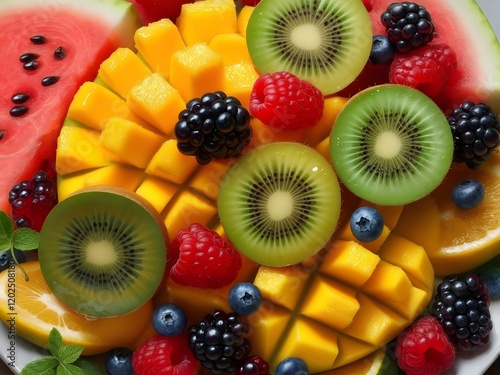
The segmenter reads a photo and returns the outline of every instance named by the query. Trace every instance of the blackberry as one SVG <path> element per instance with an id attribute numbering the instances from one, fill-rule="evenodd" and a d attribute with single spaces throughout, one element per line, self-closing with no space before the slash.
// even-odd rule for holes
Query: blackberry
<path id="1" fill-rule="evenodd" d="M 476 274 L 468 274 L 463 276 L 453 275 L 445 277 L 442 282 L 438 285 L 437 290 L 432 308 L 432 313 L 437 319 L 456 348 L 468 351 L 472 351 L 487 344 L 490 339 L 490 333 L 492 330 L 492 322 L 489 307 L 490 299 L 485 285 Z"/>
<path id="2" fill-rule="evenodd" d="M 250 112 L 242 106 L 239 100 L 220 91 L 213 93 L 208 93 L 198 98 L 193 99 L 188 102 L 185 110 L 181 111 L 174 129 L 174 133 L 179 151 L 186 155 L 195 156 L 198 163 L 203 165 L 208 163 L 213 159 L 221 159 L 239 156 L 243 149 L 250 141 L 252 134 L 252 129 L 250 125 Z"/>
<path id="3" fill-rule="evenodd" d="M 483 103 L 475 104 L 469 101 L 465 101 L 447 117 L 451 128 L 454 142 L 454 155 L 453 157 L 455 162 L 465 162 L 469 168 L 476 168 L 480 166 L 482 162 L 490 157 L 493 150 L 497 148 L 500 144 L 500 124 L 498 116 L 492 110 L 489 106 Z"/>
<path id="4" fill-rule="evenodd" d="M 389 40 L 395 47 L 398 52 L 405 53 L 425 45 L 433 40 L 434 26 L 430 13 L 424 7 L 412 2 L 396 2 L 389 5 L 387 9 L 381 14 L 381 22 L 385 27 L 387 32 L 387 36 Z"/>
<path id="5" fill-rule="evenodd" d="M 248 358 L 251 348 L 251 343 L 247 338 L 249 331 L 249 327 L 243 320 L 240 315 L 234 312 L 226 313 L 221 310 L 215 310 L 213 314 L 208 314 L 196 324 L 188 327 L 189 345 L 196 358 L 200 361 L 203 366 L 215 374 L 228 373 L 234 372 L 240 368 Z"/>

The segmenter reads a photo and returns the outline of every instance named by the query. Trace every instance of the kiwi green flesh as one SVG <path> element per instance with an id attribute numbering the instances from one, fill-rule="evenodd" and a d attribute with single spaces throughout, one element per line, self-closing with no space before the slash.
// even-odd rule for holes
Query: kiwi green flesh
<path id="1" fill-rule="evenodd" d="M 248 50 L 259 73 L 270 73 L 278 71 L 288 71 L 316 86 L 325 96 L 341 90 L 353 81 L 363 69 L 369 57 L 372 43 L 372 29 L 370 17 L 362 2 L 358 0 L 281 0 L 277 1 L 267 0 L 259 3 L 250 17 L 246 31 Z"/>
<path id="2" fill-rule="evenodd" d="M 244 255 L 260 264 L 270 266 L 284 266 L 298 263 L 319 251 L 328 241 L 335 230 L 339 218 L 341 197 L 338 180 L 330 163 L 316 151 L 309 147 L 298 143 L 286 142 L 278 142 L 262 146 L 252 150 L 237 160 L 226 173 L 221 184 L 218 197 L 218 210 L 221 223 L 228 238 Z"/>
<path id="3" fill-rule="evenodd" d="M 149 300 L 158 288 L 164 274 L 166 261 L 166 246 L 163 232 L 155 218 L 137 201 L 113 192 L 92 191 L 73 195 L 60 202 L 49 214 L 40 233 L 38 254 L 42 273 L 50 289 L 58 299 L 73 310 L 90 317 L 102 317 L 122 315 L 131 312 Z"/>
<path id="4" fill-rule="evenodd" d="M 369 88 L 355 95 L 340 112 L 333 126 L 330 137 L 330 150 L 333 164 L 339 178 L 355 195 L 374 203 L 384 205 L 400 205 L 415 201 L 430 193 L 441 183 L 450 167 L 453 154 L 453 142 L 450 127 L 444 114 L 432 100 L 417 90 L 405 86 L 388 84 Z"/>

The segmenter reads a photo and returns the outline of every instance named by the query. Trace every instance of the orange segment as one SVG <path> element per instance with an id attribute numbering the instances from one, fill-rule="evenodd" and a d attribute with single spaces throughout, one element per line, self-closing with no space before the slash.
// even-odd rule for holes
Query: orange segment
<path id="1" fill-rule="evenodd" d="M 49 333 L 53 327 L 57 328 L 61 334 L 65 343 L 84 347 L 83 355 L 93 355 L 103 353 L 117 346 L 124 346 L 134 350 L 137 342 L 149 325 L 153 309 L 151 301 L 129 314 L 111 318 L 95 319 L 88 319 L 65 306 L 52 294 L 42 275 L 38 261 L 30 261 L 22 265 L 29 276 L 29 281 L 26 281 L 18 266 L 8 269 L 0 274 L 0 300 L 0 319 L 5 325 L 13 316 L 11 312 L 15 312 L 16 333 L 27 340 L 38 346 L 47 348 Z M 16 295 L 14 311 L 9 310 L 8 295 L 9 279 L 15 279 Z"/>

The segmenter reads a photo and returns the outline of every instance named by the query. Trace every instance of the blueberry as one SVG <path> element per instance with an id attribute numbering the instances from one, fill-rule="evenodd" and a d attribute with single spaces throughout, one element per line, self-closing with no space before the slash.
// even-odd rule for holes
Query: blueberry
<path id="1" fill-rule="evenodd" d="M 381 234 L 383 230 L 384 224 L 383 218 L 378 210 L 369 206 L 362 206 L 354 211 L 350 219 L 350 228 L 355 238 L 362 242 L 370 242 L 376 240 Z"/>
<path id="2" fill-rule="evenodd" d="M 0 272 L 6 269 L 11 265 L 9 264 L 15 264 L 15 262 L 13 259 L 10 249 L 9 249 L 0 253 Z M 14 250 L 16 258 L 19 263 L 22 263 L 26 261 L 26 257 L 23 251 L 20 251 L 16 249 Z"/>
<path id="3" fill-rule="evenodd" d="M 110 375 L 133 375 L 134 371 L 132 364 L 132 356 L 133 352 L 126 348 L 119 347 L 111 350 L 107 353 L 105 359 L 105 363 L 106 369 Z"/>
<path id="4" fill-rule="evenodd" d="M 386 36 L 380 35 L 374 35 L 373 38 L 372 47 L 369 59 L 372 64 L 377 65 L 381 65 L 388 64 L 392 61 L 394 54 L 394 48 Z"/>
<path id="5" fill-rule="evenodd" d="M 481 182 L 471 179 L 467 179 L 461 181 L 456 184 L 452 191 L 452 200 L 458 208 L 466 210 L 471 209 L 479 205 L 483 200 L 485 195 L 485 191 L 484 187 Z"/>
<path id="6" fill-rule="evenodd" d="M 260 307 L 262 303 L 262 295 L 258 287 L 252 283 L 246 282 L 241 282 L 236 284 L 231 288 L 229 292 L 228 299 L 229 304 L 233 311 L 237 312 L 241 315 L 247 316 L 252 314 L 256 312 Z"/>
<path id="7" fill-rule="evenodd" d="M 285 359 L 280 362 L 276 368 L 274 375 L 308 375 L 309 373 L 308 367 L 306 363 L 302 359 L 295 357 L 291 357 Z"/>
<path id="8" fill-rule="evenodd" d="M 178 305 L 174 303 L 167 303 L 161 305 L 155 309 L 153 313 L 152 324 L 157 333 L 166 336 L 177 336 L 183 332 L 187 325 L 187 316 L 184 310 Z"/>

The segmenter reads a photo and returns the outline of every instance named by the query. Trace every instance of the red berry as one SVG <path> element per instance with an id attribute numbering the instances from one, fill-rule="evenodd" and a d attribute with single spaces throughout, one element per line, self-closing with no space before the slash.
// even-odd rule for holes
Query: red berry
<path id="1" fill-rule="evenodd" d="M 203 288 L 218 288 L 229 284 L 235 279 L 242 264 L 241 256 L 234 246 L 226 239 L 221 236 L 216 232 L 207 228 L 200 224 L 195 223 L 185 229 L 181 229 L 169 247 L 169 254 L 179 254 L 170 271 L 170 275 L 172 280 L 180 284 L 193 286 Z"/>
<path id="2" fill-rule="evenodd" d="M 401 84 L 416 88 L 432 98 L 436 97 L 442 90 L 457 68 L 457 60 L 455 52 L 446 44 L 434 44 L 425 46 L 403 55 L 396 55 L 390 67 L 389 78 L 390 82 L 394 84 Z"/>
<path id="3" fill-rule="evenodd" d="M 264 74 L 255 81 L 251 94 L 250 103 L 250 113 L 265 124 L 274 127 L 284 129 L 294 129 L 311 126 L 315 125 L 322 117 L 324 105 L 324 98 L 320 90 L 310 83 L 300 79 L 291 73 L 287 72 L 277 72 L 270 74 Z"/>
<path id="4" fill-rule="evenodd" d="M 398 360 L 399 367 L 408 375 L 436 375 L 441 373 L 453 365 L 455 358 L 455 351 L 453 345 L 435 317 L 428 316 L 421 318 L 417 321 L 407 330 L 398 336 L 395 353 Z"/>
<path id="5" fill-rule="evenodd" d="M 169 1 L 161 0 L 129 0 L 133 3 L 136 10 L 143 25 L 148 25 L 148 24 L 159 20 L 163 18 L 168 18 L 174 21 L 180 14 L 182 5 L 186 3 L 191 3 L 195 0 L 167 0 Z"/>
<path id="6" fill-rule="evenodd" d="M 248 6 L 255 6 L 261 1 L 259 0 L 240 0 L 241 3 Z"/>
<path id="7" fill-rule="evenodd" d="M 134 370 L 137 375 L 147 375 L 151 374 L 162 375 L 191 375 L 196 373 L 197 361 L 189 348 L 186 334 L 168 337 L 160 335 L 156 335 L 147 341 L 135 350 L 132 357 L 132 365 Z"/>

